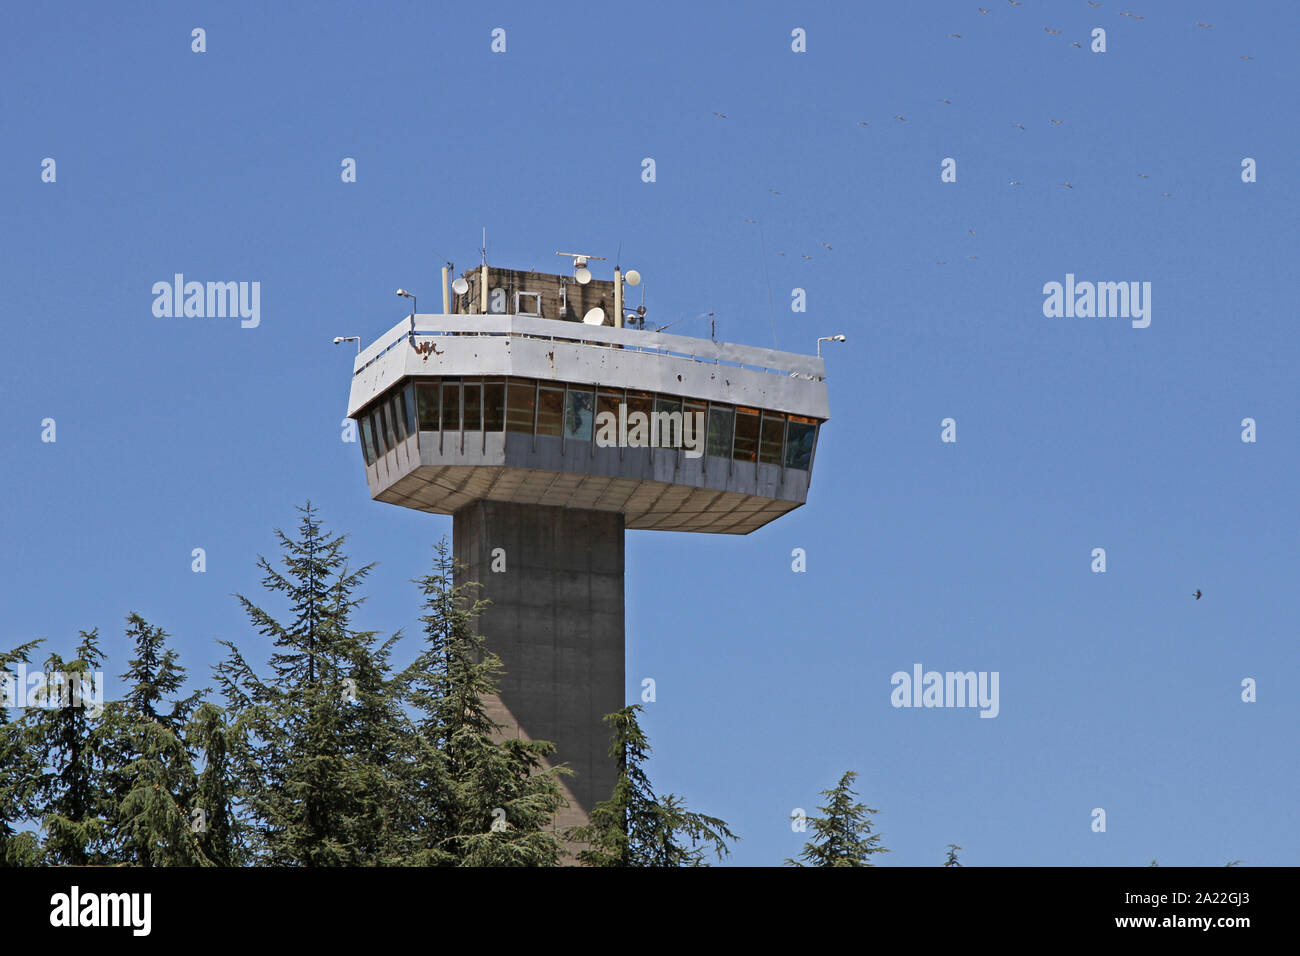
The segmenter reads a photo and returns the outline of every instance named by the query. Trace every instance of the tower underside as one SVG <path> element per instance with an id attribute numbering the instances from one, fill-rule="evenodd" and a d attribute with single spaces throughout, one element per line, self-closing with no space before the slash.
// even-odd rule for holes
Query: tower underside
<path id="1" fill-rule="evenodd" d="M 489 716 L 502 726 L 502 736 L 549 740 L 558 746 L 550 763 L 567 763 L 576 773 L 562 779 L 570 806 L 557 815 L 557 828 L 586 824 L 592 806 L 609 798 L 617 780 L 617 764 L 608 755 L 611 732 L 602 717 L 624 707 L 624 520 L 620 513 L 478 500 L 456 511 L 453 518 L 453 550 L 457 563 L 465 565 L 455 582 L 476 581 L 483 585 L 480 596 L 493 602 L 476 624 L 490 650 L 500 656 L 506 670 L 499 680 L 500 694 L 486 700 Z"/>

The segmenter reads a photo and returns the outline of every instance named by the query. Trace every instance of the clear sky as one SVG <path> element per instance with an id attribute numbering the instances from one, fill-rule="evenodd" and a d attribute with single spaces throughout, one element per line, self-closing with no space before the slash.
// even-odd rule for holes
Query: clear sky
<path id="1" fill-rule="evenodd" d="M 808 505 L 747 537 L 630 532 L 627 541 L 627 698 L 654 677 L 658 700 L 646 706 L 653 782 L 726 821 L 742 838 L 730 862 L 769 866 L 800 850 L 788 816 L 853 768 L 895 865 L 938 865 L 953 842 L 969 865 L 1296 864 L 1298 855 L 1297 448 L 1296 3 L 1027 0 L 875 4 L 653 3 L 633 5 L 376 3 L 28 4 L 7 8 L 0 36 L 0 206 L 6 366 L 1 568 L 5 646 L 40 636 L 69 651 L 79 629 L 100 626 L 115 676 L 126 666 L 122 619 L 133 610 L 169 631 L 198 684 L 220 655 L 216 639 L 258 643 L 232 593 L 263 597 L 256 562 L 309 497 L 358 562 L 378 561 L 358 625 L 411 634 L 402 663 L 414 654 L 419 598 L 414 585 L 452 521 L 370 501 L 359 446 L 341 441 L 354 346 L 330 344 L 336 334 L 374 339 L 408 312 L 398 285 L 437 308 L 440 264 L 475 265 L 482 227 L 495 266 L 564 271 L 556 249 L 615 257 L 644 274 L 649 323 L 707 338 L 711 310 L 725 340 L 802 351 L 826 334 L 849 339 L 826 347 L 831 420 L 822 430 Z M 152 286 L 178 272 L 193 280 L 260 282 L 260 321 L 154 317 Z M 999 710 L 891 707 L 891 674 L 923 669 L 999 673 Z M 1151 282 L 1150 327 L 1121 318 L 1045 318 L 1043 286 L 1082 280 Z M 207 573 L 190 571 L 195 547 L 207 550 Z M 206 53 L 191 52 L 193 28 L 206 29 Z M 807 312 L 792 312 L 792 289 L 806 289 Z M 955 419 L 957 442 L 941 442 L 942 419 Z M 792 572 L 792 549 L 806 549 L 807 572 Z M 1241 701 L 1243 679 L 1257 680 L 1257 702 Z M 1258 182 L 1241 181 L 1245 157 L 1256 160 Z M 1106 52 L 1091 52 L 1093 28 L 1105 29 Z M 505 29 L 506 52 L 491 52 L 493 28 Z M 343 159 L 356 160 L 356 183 L 341 181 Z M 957 182 L 939 178 L 947 157 L 957 160 Z M 1106 573 L 1093 573 L 1093 548 L 1105 548 Z"/>

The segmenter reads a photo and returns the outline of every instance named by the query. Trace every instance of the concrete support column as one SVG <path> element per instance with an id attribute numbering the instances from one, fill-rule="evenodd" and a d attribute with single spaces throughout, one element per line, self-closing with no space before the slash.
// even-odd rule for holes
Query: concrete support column
<path id="1" fill-rule="evenodd" d="M 624 706 L 624 516 L 620 513 L 478 500 L 453 514 L 453 551 L 457 562 L 468 566 L 455 582 L 476 581 L 484 585 L 479 595 L 493 602 L 477 623 L 488 647 L 501 658 L 505 668 L 498 698 L 487 700 L 489 716 L 503 726 L 505 735 L 553 741 L 557 746 L 554 762 L 567 762 L 576 774 L 564 780 L 571 806 L 557 817 L 560 827 L 587 823 L 591 807 L 609 797 L 617 778 L 617 765 L 608 755 L 610 733 L 602 717 Z"/>

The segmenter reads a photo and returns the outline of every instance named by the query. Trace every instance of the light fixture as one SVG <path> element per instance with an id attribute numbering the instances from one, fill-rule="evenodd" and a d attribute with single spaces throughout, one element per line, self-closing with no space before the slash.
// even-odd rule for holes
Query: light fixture
<path id="1" fill-rule="evenodd" d="M 846 342 L 846 336 L 842 334 L 833 336 L 819 338 L 817 342 L 817 354 L 820 359 L 821 357 L 821 342 Z"/>
<path id="2" fill-rule="evenodd" d="M 359 336 L 338 336 L 333 338 L 333 344 L 338 345 L 348 341 L 355 341 L 357 344 L 357 353 L 360 354 L 361 350 L 361 344 Z"/>

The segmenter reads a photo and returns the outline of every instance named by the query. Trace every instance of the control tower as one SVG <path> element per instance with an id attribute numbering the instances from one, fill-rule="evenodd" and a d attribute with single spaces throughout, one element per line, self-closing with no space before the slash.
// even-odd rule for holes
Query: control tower
<path id="1" fill-rule="evenodd" d="M 576 256 L 573 276 L 477 266 L 451 282 L 444 268 L 441 314 L 412 313 L 357 355 L 347 412 L 358 425 L 371 498 L 431 514 L 453 515 L 453 555 L 492 603 L 478 623 L 488 645 L 504 662 L 499 698 L 487 701 L 489 713 L 508 736 L 551 740 L 576 774 L 563 780 L 570 805 L 556 820 L 559 827 L 586 823 L 593 804 L 609 798 L 618 777 L 603 716 L 624 706 L 624 531 L 645 530 L 745 535 L 756 530 L 807 501 L 820 425 L 830 416 L 821 358 L 645 330 L 645 308 L 625 309 L 625 289 L 640 277 L 615 268 L 613 282 L 593 279 L 588 257 Z"/>

